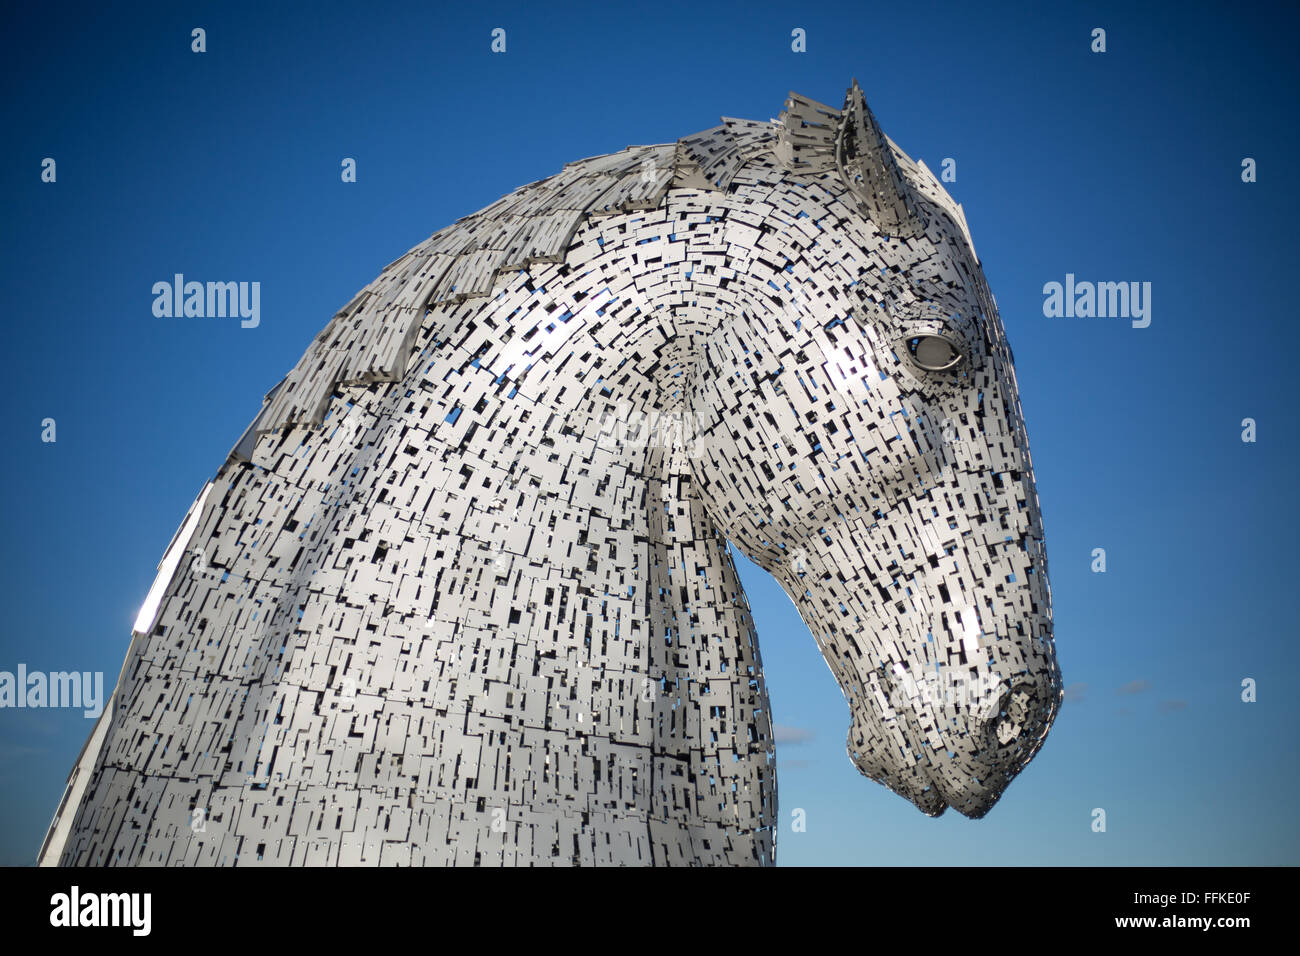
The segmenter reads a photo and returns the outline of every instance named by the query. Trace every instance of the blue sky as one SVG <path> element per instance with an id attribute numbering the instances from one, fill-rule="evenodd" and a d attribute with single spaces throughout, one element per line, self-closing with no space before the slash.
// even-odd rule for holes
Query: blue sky
<path id="1" fill-rule="evenodd" d="M 439 228 L 578 158 L 679 138 L 717 124 L 719 115 L 768 120 L 791 89 L 836 106 L 856 76 L 886 133 L 933 169 L 955 158 L 954 184 L 1012 342 L 1043 507 L 1061 665 L 1072 694 L 1041 753 L 985 820 L 931 819 L 855 772 L 844 752 L 847 706 L 790 601 L 759 568 L 741 563 L 759 631 L 775 718 L 796 740 L 780 745 L 781 864 L 1293 864 L 1300 861 L 1297 758 L 1296 493 L 1296 242 L 1294 13 L 1282 6 L 1235 14 L 1227 4 L 925 4 L 664 2 L 625 8 L 601 4 L 188 4 L 9 7 L 0 17 L 4 61 L 0 166 L 0 325 L 9 397 L 0 426 L 9 461 L 0 474 L 0 580 L 9 613 L 0 632 L 0 669 L 97 670 L 116 680 L 135 615 L 184 512 L 276 384 L 336 310 L 392 260 Z M 74 710 L 0 710 L 0 864 L 30 863 L 91 723 Z M 261 282 L 261 324 L 155 318 L 151 285 L 175 274 Z M 1087 280 L 1152 282 L 1152 323 L 1043 317 L 1043 284 L 1070 273 Z M 340 183 L 341 158 L 357 159 L 358 183 Z M 206 28 L 208 53 L 190 53 L 191 28 Z M 507 29 L 507 53 L 489 52 L 492 28 Z M 1107 29 L 1107 53 L 1089 52 L 1092 28 Z M 790 833 L 791 809 L 807 811 L 807 833 Z M 57 183 L 40 182 L 42 158 L 57 160 Z M 1258 702 L 1239 700 L 1244 677 L 1258 681 Z M 1092 808 L 1107 810 L 1107 833 L 1090 831 Z M 1258 182 L 1241 182 L 1242 158 L 1257 160 Z M 1095 547 L 1107 549 L 1107 573 L 1089 571 Z M 807 30 L 807 53 L 790 51 L 793 28 Z M 1240 441 L 1244 417 L 1258 422 L 1258 442 Z M 45 417 L 57 420 L 57 443 L 39 440 Z"/>

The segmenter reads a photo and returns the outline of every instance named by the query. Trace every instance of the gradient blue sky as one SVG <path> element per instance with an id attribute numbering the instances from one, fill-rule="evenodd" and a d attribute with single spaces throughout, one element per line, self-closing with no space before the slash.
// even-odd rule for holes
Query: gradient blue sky
<path id="1" fill-rule="evenodd" d="M 0 17 L 4 93 L 0 100 L 0 295 L 7 390 L 0 483 L 0 584 L 8 613 L 0 632 L 0 669 L 100 670 L 111 687 L 159 558 L 191 502 L 279 380 L 338 308 L 388 263 L 436 230 L 574 159 L 677 138 L 716 125 L 719 117 L 774 118 L 790 88 L 838 107 L 855 75 L 888 135 L 934 169 L 954 157 L 960 200 L 1012 342 L 1044 512 L 1060 662 L 1073 693 L 1041 753 L 986 819 L 930 818 L 856 773 L 845 754 L 846 703 L 789 600 L 762 571 L 742 560 L 777 721 L 803 740 L 779 746 L 782 864 L 1295 864 L 1298 860 L 1296 541 L 1297 185 L 1295 17 L 1291 9 L 1219 5 L 832 3 L 476 4 L 64 4 L 9 6 Z M 0 864 L 31 862 L 91 723 L 73 710 L 0 710 Z M 155 319 L 150 286 L 178 271 L 196 279 L 261 281 L 262 325 L 242 330 L 237 320 Z M 1152 282 L 1152 325 L 1139 331 L 1120 319 L 1045 319 L 1042 286 L 1071 272 L 1081 279 Z M 358 183 L 340 183 L 342 157 L 357 158 Z M 489 53 L 489 32 L 508 30 L 508 53 Z M 190 53 L 192 27 L 207 29 L 208 53 Z M 1258 680 L 1258 703 L 1240 702 L 1241 678 Z M 1105 27 L 1109 52 L 1091 54 L 1089 32 Z M 1107 549 L 1108 573 L 1089 572 L 1092 548 Z M 57 159 L 58 183 L 40 182 L 40 161 Z M 1258 443 L 1240 441 L 1242 418 L 1258 420 Z M 1258 183 L 1241 183 L 1244 156 L 1258 160 Z M 790 52 L 792 28 L 807 30 L 808 53 Z M 1108 832 L 1090 831 L 1092 807 L 1107 809 Z M 39 441 L 44 417 L 57 419 L 57 444 Z M 790 833 L 791 809 L 807 811 L 807 833 Z"/>

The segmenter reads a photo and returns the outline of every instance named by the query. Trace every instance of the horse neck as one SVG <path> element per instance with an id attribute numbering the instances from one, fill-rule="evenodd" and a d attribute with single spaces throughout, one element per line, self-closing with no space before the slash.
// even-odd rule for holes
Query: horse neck
<path id="1" fill-rule="evenodd" d="M 734 575 L 725 545 L 694 494 L 688 456 L 696 422 L 688 398 L 688 385 L 716 314 L 697 300 L 712 293 L 689 279 L 690 266 L 678 262 L 681 280 L 670 283 L 649 281 L 666 267 L 648 255 L 631 265 L 610 237 L 661 233 L 664 243 L 687 216 L 720 209 L 717 197 L 674 200 L 658 209 L 590 220 L 575 235 L 572 246 L 602 249 L 578 271 L 563 263 L 537 266 L 508 285 L 497 314 L 510 314 L 495 325 L 507 333 L 492 364 L 515 380 L 514 404 L 504 421 L 483 432 L 471 456 L 494 464 L 489 480 L 475 480 L 467 492 L 499 503 L 498 512 L 527 525 L 532 539 L 545 541 L 545 548 L 530 547 L 530 558 L 586 595 L 635 596 L 646 610 L 673 617 L 683 611 L 681 565 L 685 553 Z M 627 280 L 614 294 L 589 277 L 593 267 Z M 598 308 L 628 296 L 637 307 L 598 319 Z M 495 549 L 506 527 L 489 521 L 480 540 Z M 553 342 L 527 333 L 538 322 L 537 313 Z M 546 316 L 566 316 L 581 328 L 577 333 Z M 521 300 L 546 311 L 516 316 Z M 500 391 L 487 373 L 480 392 Z M 636 291 L 641 283 L 658 289 L 652 296 Z M 506 435 L 507 447 L 493 444 Z"/>
<path id="2" fill-rule="evenodd" d="M 694 490 L 689 455 L 694 422 L 687 386 L 717 313 L 708 306 L 709 290 L 690 279 L 691 265 L 678 261 L 672 283 L 652 280 L 666 271 L 664 263 L 647 254 L 630 263 L 626 247 L 645 235 L 689 235 L 708 245 L 707 230 L 687 230 L 684 219 L 721 211 L 718 195 L 678 198 L 673 193 L 659 210 L 591 220 L 575 234 L 572 247 L 601 249 L 579 269 L 560 264 L 537 267 L 509 282 L 496 313 L 510 316 L 495 368 L 519 370 L 509 419 L 477 432 L 481 443 L 467 457 L 491 464 L 489 479 L 475 475 L 464 492 L 499 506 L 470 529 L 478 548 L 490 555 L 503 552 L 511 573 L 497 578 L 502 597 L 526 615 L 531 603 L 547 634 L 546 610 L 565 653 L 592 664 L 632 669 L 655 684 L 698 679 L 703 670 L 685 651 L 693 642 L 727 645 L 746 670 L 761 671 L 747 605 L 726 545 Z M 576 330 L 542 317 L 540 324 L 556 342 L 539 345 L 529 307 L 542 316 L 570 315 L 582 325 Z M 637 305 L 598 318 L 597 308 L 629 298 Z M 485 392 L 497 388 L 490 373 L 482 373 Z M 593 283 L 592 269 L 610 278 Z"/>

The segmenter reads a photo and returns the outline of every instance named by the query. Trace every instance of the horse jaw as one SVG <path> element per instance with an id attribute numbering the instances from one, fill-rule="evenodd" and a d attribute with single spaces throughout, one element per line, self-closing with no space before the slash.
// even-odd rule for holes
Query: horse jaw
<path id="1" fill-rule="evenodd" d="M 845 694 L 852 717 L 847 737 L 848 756 L 862 774 L 904 797 L 929 816 L 940 816 L 949 806 L 971 819 L 983 817 L 1039 750 L 1060 706 L 1061 680 L 1051 638 L 1051 614 L 1041 550 L 1041 532 L 1027 531 L 1025 546 L 1005 545 L 999 556 L 1022 587 L 1002 586 L 975 577 L 963 552 L 948 555 L 936 570 L 923 552 L 912 565 L 902 561 L 887 597 L 881 594 L 880 577 L 870 573 L 871 560 L 845 561 L 846 555 L 887 555 L 893 529 L 887 520 L 848 519 L 823 527 L 824 536 L 809 544 L 798 562 L 783 562 L 772 569 L 804 618 Z M 944 580 L 981 581 L 958 596 L 949 592 Z M 991 609 L 1023 605 L 1027 611 L 1008 617 Z M 902 550 L 929 537 L 923 527 Z M 1018 627 L 1031 632 L 1028 641 L 1016 633 Z"/>

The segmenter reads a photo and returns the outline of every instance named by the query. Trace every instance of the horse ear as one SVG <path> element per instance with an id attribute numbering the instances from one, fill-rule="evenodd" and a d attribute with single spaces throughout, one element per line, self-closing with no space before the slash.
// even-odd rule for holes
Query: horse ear
<path id="1" fill-rule="evenodd" d="M 776 121 L 777 135 L 773 152 L 784 167 L 792 172 L 813 175 L 836 172 L 835 143 L 841 120 L 840 112 L 829 106 L 791 91 L 784 104 L 784 109 Z"/>
<path id="2" fill-rule="evenodd" d="M 909 186 L 900 170 L 893 151 L 866 102 L 862 91 L 855 78 L 847 93 L 835 142 L 835 163 L 846 186 L 858 199 L 879 232 L 890 237 L 912 238 L 924 232 L 925 222 Z"/>

